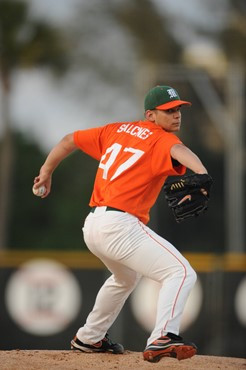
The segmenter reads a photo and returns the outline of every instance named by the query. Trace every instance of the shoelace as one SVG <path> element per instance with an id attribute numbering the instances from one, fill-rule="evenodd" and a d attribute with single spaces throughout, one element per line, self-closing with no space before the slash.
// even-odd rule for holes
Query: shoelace
<path id="1" fill-rule="evenodd" d="M 167 333 L 167 336 L 171 339 L 180 341 L 184 339 L 182 337 L 172 333 Z"/>
<path id="2" fill-rule="evenodd" d="M 110 340 L 109 335 L 107 332 L 105 336 L 106 339 L 109 344 L 110 345 L 114 345 L 114 343 Z"/>

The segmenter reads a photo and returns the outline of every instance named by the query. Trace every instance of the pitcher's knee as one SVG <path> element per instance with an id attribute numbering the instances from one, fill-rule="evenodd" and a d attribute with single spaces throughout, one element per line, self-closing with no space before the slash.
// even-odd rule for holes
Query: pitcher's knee
<path id="1" fill-rule="evenodd" d="M 135 273 L 131 275 L 119 276 L 112 275 L 112 279 L 114 280 L 114 284 L 118 286 L 119 289 L 126 290 L 133 290 L 136 286 L 138 283 L 141 277 L 141 275 L 139 275 L 136 273 Z"/>
<path id="2" fill-rule="evenodd" d="M 179 265 L 177 269 L 175 271 L 175 276 L 181 280 L 183 280 L 185 286 L 189 287 L 191 290 L 194 285 L 197 279 L 197 274 L 189 264 L 185 265 Z"/>
<path id="3" fill-rule="evenodd" d="M 193 287 L 195 284 L 197 279 L 197 275 L 196 273 L 190 265 L 188 269 L 187 267 L 187 279 L 190 286 L 191 287 Z"/>

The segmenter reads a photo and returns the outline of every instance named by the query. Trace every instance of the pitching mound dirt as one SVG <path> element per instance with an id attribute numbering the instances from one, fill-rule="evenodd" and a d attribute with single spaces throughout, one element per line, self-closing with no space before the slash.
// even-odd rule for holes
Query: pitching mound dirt
<path id="1" fill-rule="evenodd" d="M 194 356 L 193 358 L 181 361 L 180 362 L 174 359 L 164 358 L 158 363 L 154 364 L 142 360 L 142 353 L 127 351 L 123 355 L 103 354 L 87 354 L 73 351 L 29 350 L 12 350 L 10 351 L 0 351 L 0 366 L 1 370 L 42 370 L 46 369 L 67 370 L 96 369 L 104 370 L 117 369 L 127 370 L 128 369 L 176 369 L 198 370 L 218 369 L 229 370 L 234 369 L 239 370 L 241 369 L 246 370 L 246 360 L 242 358 L 219 357 L 211 356 Z"/>

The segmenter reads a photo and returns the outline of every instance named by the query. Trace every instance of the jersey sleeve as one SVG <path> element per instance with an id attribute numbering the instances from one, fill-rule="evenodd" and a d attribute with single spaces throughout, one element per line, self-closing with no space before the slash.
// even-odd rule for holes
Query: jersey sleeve
<path id="1" fill-rule="evenodd" d="M 94 128 L 83 130 L 79 130 L 74 132 L 73 136 L 75 145 L 81 150 L 92 157 L 98 160 L 100 160 L 102 152 L 101 136 L 103 131 L 103 127 L 97 127 L 99 128 Z"/>
<path id="2" fill-rule="evenodd" d="M 173 161 L 170 152 L 173 145 L 178 144 L 183 144 L 178 137 L 171 133 L 167 133 L 164 137 L 157 141 L 154 148 L 152 158 L 152 170 L 155 175 L 175 176 L 184 174 L 186 171 L 186 167 L 176 161 Z"/>

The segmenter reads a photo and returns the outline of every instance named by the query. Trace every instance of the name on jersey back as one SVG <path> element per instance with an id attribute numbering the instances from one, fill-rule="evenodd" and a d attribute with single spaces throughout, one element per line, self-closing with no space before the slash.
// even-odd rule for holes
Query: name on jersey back
<path id="1" fill-rule="evenodd" d="M 143 140 L 146 140 L 149 136 L 153 134 L 149 129 L 145 128 L 129 123 L 127 124 L 122 124 L 117 131 L 119 133 L 124 132 L 137 137 Z"/>

